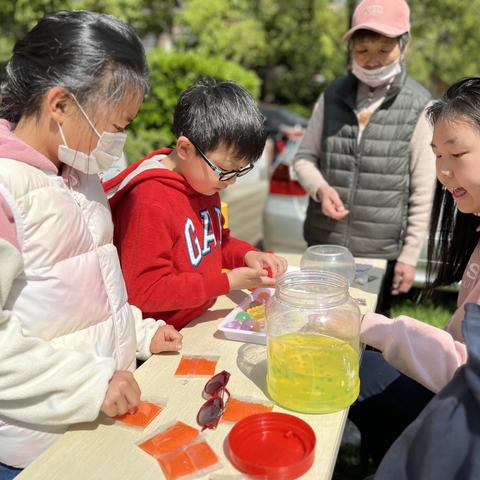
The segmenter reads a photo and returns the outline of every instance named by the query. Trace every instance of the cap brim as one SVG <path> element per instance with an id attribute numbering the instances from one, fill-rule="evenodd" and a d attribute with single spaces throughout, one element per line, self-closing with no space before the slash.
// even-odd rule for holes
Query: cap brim
<path id="1" fill-rule="evenodd" d="M 380 34 L 390 38 L 400 37 L 403 34 L 408 32 L 408 30 L 401 29 L 393 27 L 390 25 L 385 25 L 377 23 L 364 23 L 366 24 L 361 24 L 354 27 L 349 30 L 343 35 L 342 40 L 345 42 L 349 40 L 355 31 L 363 29 L 373 31 Z"/>

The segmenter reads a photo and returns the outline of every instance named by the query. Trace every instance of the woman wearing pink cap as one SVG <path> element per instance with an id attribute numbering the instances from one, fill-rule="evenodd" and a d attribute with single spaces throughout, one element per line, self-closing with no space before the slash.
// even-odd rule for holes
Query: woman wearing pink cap
<path id="1" fill-rule="evenodd" d="M 405 57 L 410 28 L 408 4 L 403 0 L 363 0 L 356 8 L 352 21 L 352 27 L 342 38 L 349 43 L 352 71 L 328 85 L 318 100 L 302 142 L 296 155 L 294 167 L 300 182 L 310 196 L 304 228 L 304 236 L 308 244 L 338 244 L 346 246 L 356 257 L 387 258 L 389 262 L 376 311 L 390 317 L 392 295 L 408 292 L 415 276 L 415 269 L 427 231 L 435 175 L 433 154 L 430 147 L 431 127 L 425 117 L 424 110 L 431 98 L 429 92 L 406 74 Z"/>
<path id="2" fill-rule="evenodd" d="M 342 38 L 350 43 L 351 71 L 328 85 L 318 100 L 295 160 L 295 169 L 300 182 L 311 196 L 304 226 L 304 235 L 308 244 L 341 244 L 350 249 L 355 256 L 387 258 L 388 266 L 376 311 L 389 317 L 392 296 L 409 290 L 415 275 L 415 269 L 423 242 L 427 235 L 435 175 L 435 159 L 431 148 L 432 128 L 426 118 L 425 109 L 430 101 L 430 94 L 420 85 L 409 77 L 406 71 L 405 56 L 410 31 L 409 8 L 405 0 L 363 0 L 354 11 L 351 28 Z M 403 375 L 395 385 L 403 392 L 406 387 L 410 393 L 406 399 L 390 386 L 392 381 L 401 375 L 376 352 L 366 352 L 362 363 L 360 400 L 351 410 L 351 417 L 362 431 L 362 437 L 375 461 L 379 461 L 392 441 L 417 415 L 433 395 L 429 389 Z M 370 396 L 377 398 L 381 392 L 381 399 L 372 411 L 368 409 Z M 375 423 L 381 426 L 371 436 L 369 428 Z M 380 415 L 382 411 L 387 416 L 388 422 Z M 389 387 L 394 393 L 388 396 Z"/>

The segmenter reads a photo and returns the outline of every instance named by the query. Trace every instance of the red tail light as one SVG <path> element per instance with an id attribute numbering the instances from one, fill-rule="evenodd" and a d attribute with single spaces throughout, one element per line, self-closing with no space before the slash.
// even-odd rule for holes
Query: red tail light
<path id="1" fill-rule="evenodd" d="M 278 154 L 283 153 L 283 152 L 285 149 L 285 143 L 283 139 L 283 138 L 281 139 L 277 139 L 276 142 L 276 150 Z"/>
<path id="2" fill-rule="evenodd" d="M 302 196 L 306 194 L 305 190 L 302 187 L 299 183 L 291 178 L 289 169 L 288 165 L 283 164 L 279 164 L 274 171 L 271 178 L 270 185 L 270 193 L 276 194 L 289 195 L 297 195 Z"/>

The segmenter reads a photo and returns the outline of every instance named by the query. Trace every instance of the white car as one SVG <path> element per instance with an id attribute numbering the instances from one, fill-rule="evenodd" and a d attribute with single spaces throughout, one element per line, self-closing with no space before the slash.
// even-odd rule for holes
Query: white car
<path id="1" fill-rule="evenodd" d="M 304 129 L 285 130 L 282 140 L 277 140 L 277 148 L 279 152 L 273 162 L 268 195 L 263 212 L 263 245 L 265 249 L 271 249 L 275 251 L 291 253 L 303 252 L 307 246 L 303 236 L 303 228 L 308 202 L 308 196 L 305 191 L 295 179 L 293 168 L 293 160 L 304 133 Z"/>

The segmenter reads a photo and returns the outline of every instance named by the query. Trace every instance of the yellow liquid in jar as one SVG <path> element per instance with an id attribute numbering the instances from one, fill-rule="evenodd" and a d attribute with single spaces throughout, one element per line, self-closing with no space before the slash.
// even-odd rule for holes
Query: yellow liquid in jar
<path id="1" fill-rule="evenodd" d="M 273 400 L 281 406 L 296 411 L 308 413 L 328 413 L 346 408 L 356 400 L 359 392 L 359 354 L 350 344 L 337 338 L 316 334 L 300 334 L 296 333 L 279 336 L 268 340 L 268 367 L 267 380 L 268 390 Z"/>

